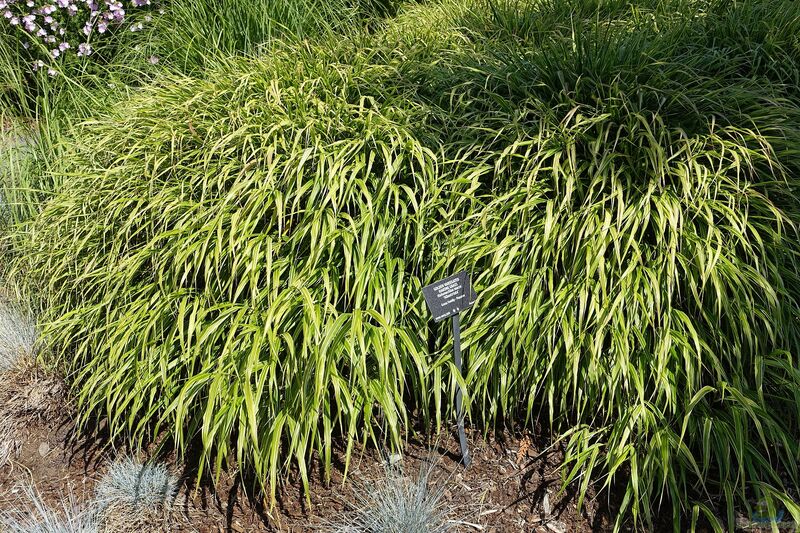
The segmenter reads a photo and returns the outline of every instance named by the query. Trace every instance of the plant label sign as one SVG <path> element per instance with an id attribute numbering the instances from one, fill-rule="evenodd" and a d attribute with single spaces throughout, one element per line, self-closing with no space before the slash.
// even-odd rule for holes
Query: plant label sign
<path id="1" fill-rule="evenodd" d="M 422 288 L 423 295 L 435 321 L 439 322 L 448 318 L 452 318 L 454 361 L 460 375 L 462 372 L 462 361 L 460 331 L 460 312 L 470 307 L 475 303 L 477 296 L 471 285 L 469 272 L 463 271 Z M 463 463 L 467 466 L 471 463 L 464 424 L 464 412 L 462 402 L 463 391 L 459 388 L 456 392 L 456 411 L 459 437 Z"/>
<path id="2" fill-rule="evenodd" d="M 449 318 L 468 308 L 473 305 L 477 297 L 476 293 L 471 286 L 469 272 L 463 271 L 424 287 L 422 291 L 428 307 L 436 323 Z"/>

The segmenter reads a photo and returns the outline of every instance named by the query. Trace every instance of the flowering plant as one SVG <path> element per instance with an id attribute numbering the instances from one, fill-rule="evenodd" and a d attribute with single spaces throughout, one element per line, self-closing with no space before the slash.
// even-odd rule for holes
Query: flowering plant
<path id="1" fill-rule="evenodd" d="M 85 58 L 94 55 L 96 40 L 124 28 L 132 32 L 144 30 L 144 24 L 153 19 L 149 11 L 152 7 L 152 0 L 0 0 L 0 22 L 8 25 L 18 34 L 23 47 L 29 51 L 33 70 L 47 69 L 50 76 L 55 75 L 54 62 L 72 54 L 80 58 Z M 137 18 L 129 16 L 136 10 L 147 12 Z"/>

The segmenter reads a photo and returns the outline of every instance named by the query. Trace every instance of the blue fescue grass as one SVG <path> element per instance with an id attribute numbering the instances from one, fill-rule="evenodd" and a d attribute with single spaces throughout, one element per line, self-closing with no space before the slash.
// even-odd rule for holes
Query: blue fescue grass
<path id="1" fill-rule="evenodd" d="M 113 463 L 109 470 L 99 482 L 96 489 L 95 500 L 97 507 L 102 511 L 112 508 L 122 508 L 135 514 L 144 514 L 154 510 L 165 509 L 172 505 L 178 489 L 178 480 L 164 465 L 155 463 L 142 463 L 131 457 L 127 457 Z"/>
<path id="2" fill-rule="evenodd" d="M 335 533 L 446 533 L 455 529 L 453 518 L 455 510 L 444 498 L 445 491 L 444 480 L 435 478 L 433 474 L 437 463 L 433 461 L 423 461 L 417 473 L 405 473 L 402 463 L 384 465 L 384 477 L 376 481 L 367 482 L 363 480 L 353 482 L 353 502 L 348 504 L 352 510 L 340 521 L 329 529 Z"/>
<path id="3" fill-rule="evenodd" d="M 0 529 L 5 533 L 101 533 L 93 509 L 82 509 L 73 495 L 62 498 L 60 509 L 54 510 L 49 507 L 35 487 L 22 484 L 21 489 L 23 497 L 20 507 L 14 510 L 0 512 Z"/>
<path id="4" fill-rule="evenodd" d="M 37 335 L 35 320 L 31 311 L 2 297 L 0 292 L 0 372 L 14 368 L 22 357 L 30 357 L 35 354 Z"/>

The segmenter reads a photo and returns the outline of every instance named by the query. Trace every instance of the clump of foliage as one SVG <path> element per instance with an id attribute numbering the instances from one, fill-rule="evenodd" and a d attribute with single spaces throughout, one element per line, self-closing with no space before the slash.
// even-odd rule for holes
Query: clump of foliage
<path id="1" fill-rule="evenodd" d="M 178 488 L 178 479 L 162 464 L 149 462 L 142 463 L 132 457 L 126 457 L 113 463 L 108 471 L 97 484 L 93 504 L 97 511 L 98 520 L 104 531 L 120 532 L 150 530 L 169 530 L 170 510 L 176 497 Z"/>
<path id="2" fill-rule="evenodd" d="M 419 290 L 423 284 L 462 268 L 471 270 L 480 297 L 465 319 L 468 404 L 472 421 L 489 426 L 543 419 L 567 442 L 566 482 L 624 484 L 619 519 L 648 524 L 662 501 L 672 507 L 677 531 L 685 517 L 733 520 L 735 511 L 761 499 L 800 518 L 790 487 L 798 485 L 800 299 L 797 180 L 800 175 L 800 5 L 782 0 L 730 3 L 711 0 L 653 0 L 637 2 L 465 2 L 412 6 L 376 33 L 281 47 L 262 59 L 224 59 L 201 78 L 171 75 L 78 129 L 57 163 L 65 184 L 18 240 L 18 266 L 50 302 L 48 337 L 72 377 L 84 424 L 106 416 L 112 435 L 139 445 L 166 430 L 182 452 L 200 441 L 200 472 L 235 462 L 271 489 L 295 465 L 303 481 L 314 450 L 330 469 L 333 438 L 342 435 L 348 447 L 385 433 L 397 447 L 411 412 L 438 424 L 451 413 L 455 376 L 447 351 L 430 352 L 446 338 L 429 320 Z"/>
<path id="3" fill-rule="evenodd" d="M 0 265 L 0 372 L 17 368 L 22 361 L 33 359 L 37 354 L 39 332 L 36 323 L 36 316 L 32 305 L 28 302 L 24 302 L 22 296 L 9 285 L 4 278 L 7 274 L 6 270 L 9 265 Z M 0 222 L 0 232 L 4 229 Z"/>
<path id="4" fill-rule="evenodd" d="M 62 500 L 62 509 L 55 511 L 51 509 L 34 487 L 25 485 L 21 489 L 26 499 L 25 507 L 14 511 L 3 511 L 0 515 L 0 526 L 4 532 L 11 533 L 99 533 L 99 529 L 92 512 L 81 510 L 73 496 Z"/>
<path id="5" fill-rule="evenodd" d="M 385 478 L 354 486 L 354 502 L 352 511 L 330 530 L 339 533 L 410 533 L 414 532 L 437 533 L 446 533 L 456 529 L 451 516 L 453 510 L 443 501 L 444 489 L 432 478 L 435 462 L 423 462 L 418 473 L 414 475 L 406 474 L 401 464 L 385 465 Z"/>
<path id="6" fill-rule="evenodd" d="M 34 355 L 38 336 L 35 321 L 30 310 L 23 308 L 19 305 L 4 298 L 0 292 L 0 372 L 13 368 L 20 359 Z"/>
<path id="7" fill-rule="evenodd" d="M 47 102 L 63 91 L 90 94 L 91 90 L 81 91 L 74 85 L 87 85 L 86 90 L 103 74 L 107 65 L 122 56 L 131 56 L 129 49 L 142 46 L 128 35 L 135 35 L 152 25 L 153 16 L 159 16 L 150 0 L 0 0 L 0 72 L 9 74 L 0 88 L 0 110 L 9 109 L 32 118 L 53 105 Z M 135 65 L 117 64 L 118 76 L 125 75 Z M 158 57 L 152 56 L 150 60 L 157 63 Z"/>
<path id="8" fill-rule="evenodd" d="M 101 510 L 116 507 L 123 507 L 128 514 L 140 515 L 156 509 L 166 508 L 171 506 L 177 493 L 178 481 L 164 465 L 156 463 L 142 463 L 129 456 L 113 463 L 109 470 L 98 483 L 96 490 L 95 502 Z"/>
<path id="9" fill-rule="evenodd" d="M 425 323 L 412 303 L 420 281 L 407 273 L 415 258 L 404 258 L 422 234 L 428 195 L 434 195 L 435 156 L 410 131 L 421 115 L 401 103 L 378 111 L 367 102 L 343 98 L 333 81 L 340 76 L 356 78 L 374 67 L 366 62 L 332 71 L 328 62 L 314 54 L 304 55 L 305 65 L 286 52 L 271 63 L 245 61 L 216 72 L 208 82 L 177 77 L 142 92 L 134 114 L 120 107 L 119 119 L 133 121 L 91 149 L 92 157 L 108 158 L 117 142 L 135 142 L 145 122 L 154 134 L 141 153 L 96 162 L 119 177 L 92 186 L 80 179 L 70 183 L 40 218 L 60 217 L 61 246 L 45 245 L 37 228 L 20 241 L 28 271 L 40 273 L 39 254 L 73 254 L 89 271 L 107 250 L 112 258 L 79 294 L 74 280 L 52 272 L 44 289 L 54 315 L 75 305 L 95 308 L 96 320 L 110 310 L 105 334 L 84 336 L 89 319 L 74 313 L 50 339 L 72 353 L 66 359 L 77 382 L 87 386 L 78 396 L 84 405 L 122 407 L 130 414 L 127 421 L 113 415 L 110 430 L 119 437 L 136 425 L 146 431 L 139 438 L 169 427 L 181 449 L 204 433 L 203 459 L 218 468 L 230 459 L 274 482 L 293 458 L 300 464 L 316 448 L 329 460 L 334 433 L 344 432 L 352 445 L 365 425 L 384 424 L 397 443 L 407 412 L 402 392 L 410 378 L 414 390 L 429 391 L 429 377 L 411 371 L 429 367 L 424 343 L 418 337 Z M 186 133 L 185 161 L 193 170 L 181 174 L 159 162 L 171 149 L 176 127 Z M 105 196 L 104 224 L 94 225 L 72 218 L 72 206 L 93 204 Z M 137 207 L 128 200 L 145 192 L 156 202 L 164 202 L 155 219 L 148 203 Z M 138 234 L 136 247 L 126 240 L 107 241 L 105 237 L 126 227 Z M 141 319 L 150 322 L 152 335 L 130 335 L 130 326 Z M 190 116 L 182 106 L 152 105 L 162 98 L 179 103 L 194 100 Z M 93 233 L 82 246 L 75 239 L 88 228 Z M 154 284 L 146 273 L 159 271 L 166 277 Z M 181 233 L 180 239 L 163 239 L 162 230 Z M 328 77 L 310 80 L 305 68 Z M 142 172 L 139 156 L 147 159 L 149 169 Z M 73 334 L 90 341 L 80 348 Z M 116 346 L 102 357 L 94 350 Z M 236 74 L 243 64 L 252 74 Z M 216 136 L 224 135 L 228 141 L 217 145 Z M 127 289 L 140 283 L 134 297 Z M 256 102 L 253 91 L 267 94 Z M 123 298 L 104 310 L 116 295 Z M 142 222 L 152 229 L 138 232 Z M 138 426 L 137 419 L 155 423 Z"/>

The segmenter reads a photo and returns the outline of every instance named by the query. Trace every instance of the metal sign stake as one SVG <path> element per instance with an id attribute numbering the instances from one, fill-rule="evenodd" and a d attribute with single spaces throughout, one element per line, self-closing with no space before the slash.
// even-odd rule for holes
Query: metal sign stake
<path id="1" fill-rule="evenodd" d="M 464 466 L 469 466 L 471 459 L 469 453 L 464 424 L 464 414 L 462 402 L 462 389 L 459 383 L 456 393 L 456 402 L 458 430 L 460 445 Z M 452 324 L 454 339 L 454 356 L 455 362 L 459 375 L 463 377 L 462 370 L 461 341 L 460 343 L 460 314 L 455 314 L 452 318 Z"/>

